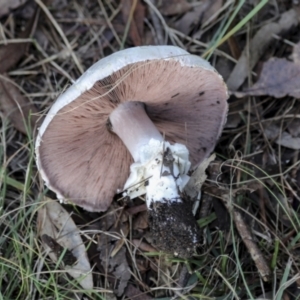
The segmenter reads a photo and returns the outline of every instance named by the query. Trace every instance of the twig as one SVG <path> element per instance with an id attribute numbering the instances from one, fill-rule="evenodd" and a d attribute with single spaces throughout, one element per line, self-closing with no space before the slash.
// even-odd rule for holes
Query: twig
<path id="1" fill-rule="evenodd" d="M 238 210 L 233 207 L 232 198 L 230 194 L 226 193 L 222 193 L 220 198 L 229 212 L 232 216 L 236 227 L 240 235 L 250 254 L 258 270 L 264 281 L 268 281 L 271 271 L 265 259 L 263 254 L 253 239 L 251 232 L 249 228 L 245 222 L 241 214 Z"/>

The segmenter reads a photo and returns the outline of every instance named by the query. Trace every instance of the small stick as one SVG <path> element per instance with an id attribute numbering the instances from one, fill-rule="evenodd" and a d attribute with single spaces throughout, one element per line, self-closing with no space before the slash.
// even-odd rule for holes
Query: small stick
<path id="1" fill-rule="evenodd" d="M 229 194 L 223 193 L 221 197 L 220 197 L 224 204 L 227 209 L 232 216 L 236 227 L 240 235 L 250 254 L 258 270 L 264 281 L 268 281 L 271 271 L 265 259 L 263 254 L 255 242 L 252 237 L 251 231 L 250 231 L 241 214 L 238 210 L 234 208 Z"/>

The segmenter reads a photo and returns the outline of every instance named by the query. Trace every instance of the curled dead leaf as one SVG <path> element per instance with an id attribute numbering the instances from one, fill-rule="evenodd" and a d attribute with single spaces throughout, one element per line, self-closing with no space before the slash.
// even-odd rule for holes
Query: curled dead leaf
<path id="1" fill-rule="evenodd" d="M 16 129 L 25 134 L 27 133 L 27 126 L 29 120 L 32 129 L 34 128 L 38 121 L 37 110 L 35 106 L 26 98 L 21 93 L 19 89 L 12 79 L 6 76 L 0 75 L 0 108 L 3 112 L 6 117 L 10 120 Z"/>
<path id="2" fill-rule="evenodd" d="M 24 4 L 27 0 L 0 0 L 0 18 L 8 14 L 11 10 L 15 9 Z"/>
<path id="3" fill-rule="evenodd" d="M 133 229 L 144 229 L 148 228 L 148 215 L 147 211 L 144 211 L 142 212 L 134 219 L 133 224 Z"/>
<path id="4" fill-rule="evenodd" d="M 71 265 L 66 264 L 64 268 L 68 274 L 77 280 L 84 289 L 93 289 L 93 281 L 90 264 L 87 256 L 85 247 L 81 238 L 79 230 L 73 221 L 70 214 L 57 202 L 46 198 L 38 212 L 38 227 L 37 231 L 40 236 L 47 236 L 47 239 L 42 238 L 43 245 L 52 261 L 56 263 L 60 257 L 58 257 L 62 252 L 53 251 L 56 249 L 60 249 L 59 245 L 67 250 L 63 252 L 71 251 L 72 255 L 78 260 Z M 50 243 L 46 242 L 50 240 Z"/>
<path id="5" fill-rule="evenodd" d="M 299 19 L 297 11 L 295 9 L 291 9 L 281 14 L 280 20 L 273 22 L 269 22 L 258 30 L 257 32 L 249 43 L 249 48 L 247 45 L 241 55 L 237 63 L 229 77 L 226 82 L 229 90 L 236 91 L 243 83 L 249 74 L 249 70 L 252 71 L 253 67 L 256 65 L 267 46 L 273 41 L 273 35 L 275 34 L 279 35 L 283 32 L 286 32 L 299 23 Z"/>
<path id="6" fill-rule="evenodd" d="M 158 250 L 154 247 L 147 243 L 137 239 L 133 239 L 132 242 L 133 245 L 140 250 L 146 252 L 157 252 L 160 250 Z"/>
<path id="7" fill-rule="evenodd" d="M 25 41 L 21 39 L 25 39 L 31 37 L 36 27 L 37 21 L 39 17 L 39 9 L 36 9 L 33 16 L 28 21 L 24 30 L 17 36 L 22 40 L 18 43 L 9 43 L 6 45 L 0 45 L 0 62 L 1 60 L 0 69 L 0 73 L 6 72 L 17 64 L 22 57 L 23 57 L 29 46 L 29 41 L 23 42 Z M 0 0 L 0 13 L 1 11 L 1 1 L 5 1 L 6 3 L 10 3 L 15 1 Z"/>
<path id="8" fill-rule="evenodd" d="M 191 9 L 191 5 L 185 0 L 170 0 L 168 1 L 161 1 L 159 6 L 158 7 L 161 13 L 166 16 L 169 16 L 178 14 L 182 14 L 186 12 Z"/>
<path id="9" fill-rule="evenodd" d="M 197 36 L 198 38 L 201 34 L 202 26 L 209 21 L 214 21 L 217 16 L 217 12 L 219 11 L 222 6 L 222 0 L 204 0 L 197 6 L 192 9 L 189 7 L 190 11 L 187 11 L 182 17 L 182 18 L 177 21 L 175 26 L 178 30 L 187 35 L 193 31 L 193 37 Z M 195 28 L 201 27 L 196 33 Z"/>
<path id="10" fill-rule="evenodd" d="M 129 298 L 127 299 L 142 300 L 151 300 L 152 298 L 145 293 L 140 291 L 139 289 L 135 287 L 131 284 L 129 284 L 125 292 L 125 295 Z"/>
<path id="11" fill-rule="evenodd" d="M 283 58 L 277 58 L 276 57 L 269 59 L 264 65 L 260 77 L 256 83 L 249 89 L 245 90 L 242 92 L 233 93 L 238 97 L 241 97 L 250 95 L 255 96 L 268 95 L 272 96 L 276 98 L 281 98 L 288 95 L 296 98 L 300 98 L 300 64 L 293 62 L 287 60 Z"/>
<path id="12" fill-rule="evenodd" d="M 185 193 L 191 198 L 189 199 L 197 199 L 200 192 L 201 192 L 201 188 L 207 177 L 206 172 L 206 170 L 211 162 L 216 158 L 215 154 L 212 154 L 211 156 L 203 160 L 203 162 L 196 168 L 191 176 L 191 177 L 184 189 Z"/>
<path id="13" fill-rule="evenodd" d="M 121 296 L 123 294 L 126 287 L 131 277 L 131 275 L 129 267 L 126 256 L 126 249 L 124 246 L 118 249 L 118 252 L 115 253 L 114 249 L 115 249 L 114 243 L 117 238 L 113 234 L 109 235 L 102 234 L 100 241 L 101 242 L 98 246 L 98 250 L 100 253 L 100 257 L 101 263 L 106 273 L 110 274 L 110 280 L 114 280 L 113 287 L 114 285 L 114 291 L 117 296 Z M 111 255 L 114 254 L 114 256 Z"/>
<path id="14" fill-rule="evenodd" d="M 300 137 L 298 137 L 299 129 L 298 124 L 299 126 L 299 120 L 297 119 L 290 124 L 289 129 L 290 133 L 286 131 L 281 132 L 281 128 L 280 126 L 275 124 L 271 124 L 265 125 L 264 130 L 265 135 L 267 138 L 272 140 L 275 139 L 276 144 L 286 147 L 291 149 L 298 150 L 300 149 Z M 294 122 L 295 124 L 295 130 L 292 125 Z"/>

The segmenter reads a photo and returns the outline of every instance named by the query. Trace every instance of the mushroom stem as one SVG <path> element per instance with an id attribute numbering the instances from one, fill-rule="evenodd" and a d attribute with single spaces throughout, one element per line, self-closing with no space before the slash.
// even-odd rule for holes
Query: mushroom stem
<path id="1" fill-rule="evenodd" d="M 133 101 L 129 101 L 131 102 L 126 102 L 120 105 L 111 113 L 109 118 L 112 125 L 112 131 L 118 135 L 125 145 L 131 154 L 135 162 L 141 162 L 140 149 L 144 146 L 148 144 L 151 139 L 163 141 L 163 137 L 153 123 L 149 118 L 145 110 L 145 105 L 141 102 Z"/>
<path id="2" fill-rule="evenodd" d="M 189 155 L 188 149 L 182 144 L 171 144 L 164 140 L 158 130 L 146 114 L 145 107 L 141 102 L 131 102 L 120 104 L 110 115 L 111 130 L 118 135 L 132 155 L 134 162 L 130 168 L 130 175 L 125 184 L 124 189 L 124 195 L 133 198 L 146 194 L 146 202 L 149 216 L 150 230 L 154 244 L 163 250 L 173 253 L 182 257 L 190 257 L 200 242 L 200 235 L 199 228 L 192 213 L 192 202 L 185 200 L 183 190 L 189 179 L 188 172 L 190 168 Z"/>
<path id="3" fill-rule="evenodd" d="M 188 150 L 184 145 L 178 144 L 171 145 L 169 142 L 163 140 L 163 137 L 147 115 L 144 104 L 140 102 L 133 101 L 127 102 L 120 105 L 111 113 L 110 118 L 112 129 L 121 139 L 131 154 L 135 162 L 130 166 L 131 173 L 124 187 L 125 194 L 132 198 L 146 194 L 147 204 L 149 209 L 152 202 L 163 202 L 167 201 L 176 202 L 182 202 L 180 194 L 189 179 L 187 173 L 190 167 L 190 163 L 188 158 L 189 154 Z"/>

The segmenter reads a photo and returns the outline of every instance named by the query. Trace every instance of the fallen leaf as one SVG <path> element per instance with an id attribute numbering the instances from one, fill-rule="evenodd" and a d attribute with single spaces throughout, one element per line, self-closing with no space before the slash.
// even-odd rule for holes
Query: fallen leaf
<path id="1" fill-rule="evenodd" d="M 133 229 L 144 229 L 148 228 L 148 213 L 147 211 L 143 211 L 134 219 L 133 224 Z"/>
<path id="2" fill-rule="evenodd" d="M 288 126 L 288 130 L 290 134 L 294 137 L 300 137 L 300 119 L 294 119 L 290 122 L 289 122 Z"/>
<path id="3" fill-rule="evenodd" d="M 298 150 L 300 149 L 300 137 L 294 136 L 286 131 L 284 131 L 280 133 L 281 129 L 282 128 L 278 125 L 274 124 L 269 124 L 264 126 L 264 133 L 267 138 L 271 140 L 276 139 L 275 142 L 277 144 L 291 149 Z M 299 124 L 299 119 L 297 123 Z M 297 131 L 299 132 L 299 128 Z"/>
<path id="4" fill-rule="evenodd" d="M 0 108 L 3 112 L 6 117 L 10 120 L 16 129 L 25 134 L 27 134 L 26 125 L 30 119 L 31 128 L 34 128 L 38 121 L 37 110 L 35 106 L 26 98 L 21 94 L 19 89 L 15 83 L 13 83 L 13 80 L 6 76 L 0 75 Z"/>
<path id="5" fill-rule="evenodd" d="M 226 122 L 224 126 L 224 128 L 237 128 L 241 121 L 241 117 L 239 113 L 234 113 L 232 114 L 228 114 Z"/>
<path id="6" fill-rule="evenodd" d="M 129 284 L 125 292 L 125 295 L 129 298 L 127 299 L 142 300 L 149 300 L 153 299 L 153 298 L 149 296 L 145 293 L 140 291 L 139 289 L 135 287 L 131 284 Z"/>
<path id="7" fill-rule="evenodd" d="M 284 131 L 281 135 L 279 139 L 276 140 L 276 143 L 280 145 L 291 149 L 298 150 L 300 149 L 300 138 L 296 137 L 292 137 L 288 132 Z"/>
<path id="8" fill-rule="evenodd" d="M 139 46 L 142 45 L 142 40 L 144 28 L 145 7 L 144 6 L 141 2 L 140 0 L 122 0 L 122 12 L 123 20 L 126 26 L 127 22 L 130 22 L 129 33 L 129 37 L 131 38 L 132 42 L 135 46 Z"/>
<path id="9" fill-rule="evenodd" d="M 158 6 L 159 10 L 163 15 L 168 16 L 180 14 L 182 14 L 186 12 L 191 9 L 191 5 L 185 0 L 170 0 L 168 1 L 160 1 L 161 5 Z"/>
<path id="10" fill-rule="evenodd" d="M 266 48 L 273 40 L 273 35 L 276 34 L 278 35 L 289 30 L 298 24 L 299 20 L 296 10 L 292 9 L 281 14 L 281 16 L 278 22 L 270 22 L 260 28 L 249 43 L 245 48 L 242 53 L 242 54 L 232 72 L 226 82 L 229 90 L 236 91 L 243 83 L 249 74 L 249 70 L 251 71 L 256 64 Z"/>
<path id="11" fill-rule="evenodd" d="M 296 98 L 300 98 L 300 63 L 295 63 L 287 60 L 283 58 L 277 58 L 276 57 L 269 59 L 264 65 L 260 77 L 256 83 L 249 89 L 234 94 L 238 97 L 251 95 L 256 96 L 267 95 L 272 96 L 276 98 L 281 98 L 288 95 Z"/>
<path id="12" fill-rule="evenodd" d="M 208 8 L 205 11 L 203 16 L 202 23 L 204 25 L 208 25 L 205 23 L 210 22 L 210 23 L 217 19 L 219 13 L 218 13 L 222 7 L 223 3 L 223 0 L 206 0 L 209 4 Z"/>
<path id="13" fill-rule="evenodd" d="M 15 9 L 24 4 L 27 0 L 0 0 L 0 18 L 8 14 L 11 10 Z"/>
<path id="14" fill-rule="evenodd" d="M 46 234 L 42 234 L 41 238 L 44 244 L 46 244 L 56 256 L 58 258 L 60 258 L 61 255 L 64 255 L 62 259 L 63 263 L 66 265 L 70 265 L 70 266 L 74 265 L 77 261 L 77 259 L 72 253 L 69 249 L 65 248 L 61 245 L 53 238 L 50 236 Z"/>
<path id="15" fill-rule="evenodd" d="M 73 253 L 71 254 L 77 258 L 77 262 L 71 266 L 67 264 L 63 267 L 69 275 L 76 279 L 84 289 L 93 289 L 93 281 L 90 264 L 87 256 L 85 247 L 81 238 L 80 232 L 72 219 L 70 214 L 56 201 L 49 199 L 45 197 L 43 204 L 38 211 L 38 221 L 37 219 L 38 226 L 37 231 L 40 236 L 46 235 L 50 237 L 51 241 L 55 240 L 60 245 Z M 53 262 L 56 263 L 59 258 L 57 252 L 53 251 L 53 247 L 44 241 L 42 240 L 43 245 L 48 254 Z"/>
<path id="16" fill-rule="evenodd" d="M 218 10 L 222 7 L 223 0 L 204 0 L 200 4 L 184 14 L 182 18 L 177 21 L 175 25 L 176 29 L 187 35 L 193 32 L 192 36 L 196 35 L 198 37 L 202 29 L 202 25 L 210 20 L 211 17 L 216 14 Z M 210 21 L 212 21 L 218 16 L 217 16 Z"/>
<path id="17" fill-rule="evenodd" d="M 228 38 L 227 43 L 228 41 L 228 46 L 229 46 L 232 57 L 237 60 L 241 56 L 241 52 L 239 44 L 235 36 L 232 36 Z"/>
<path id="18" fill-rule="evenodd" d="M 126 249 L 124 246 L 117 251 L 112 258 L 111 254 L 114 250 L 114 244 L 118 239 L 114 231 L 110 231 L 110 234 L 102 234 L 100 238 L 100 242 L 98 246 L 98 250 L 100 253 L 100 257 L 101 263 L 103 267 L 110 276 L 109 276 L 111 280 L 114 279 L 115 283 L 113 284 L 114 290 L 117 296 L 121 296 L 123 294 L 126 287 L 131 277 L 131 275 L 129 267 L 126 256 Z"/>
<path id="19" fill-rule="evenodd" d="M 131 207 L 127 209 L 126 208 L 126 212 L 130 215 L 133 215 L 138 213 L 140 212 L 147 211 L 147 206 L 146 204 L 142 204 L 140 205 Z"/>
<path id="20" fill-rule="evenodd" d="M 0 73 L 3 73 L 15 66 L 24 55 L 28 48 L 29 44 L 29 42 L 22 42 L 18 43 L 9 43 L 6 45 L 0 45 L 0 62 L 1 60 L 0 69 Z M 36 10 L 32 18 L 30 18 L 24 30 L 18 36 L 18 38 L 22 39 L 29 38 L 33 33 L 35 29 L 39 15 L 39 9 L 36 9 Z M 11 1 L 4 0 L 5 2 L 10 3 Z M 0 11 L 1 9 L 1 0 L 0 1 Z"/>
<path id="21" fill-rule="evenodd" d="M 110 257 L 114 257 L 119 251 L 123 246 L 125 242 L 125 239 L 129 233 L 129 226 L 128 222 L 124 222 L 126 223 L 122 223 L 122 225 L 120 231 L 122 235 L 122 239 L 121 237 L 115 244 L 115 246 L 110 255 L 112 256 Z"/>
<path id="22" fill-rule="evenodd" d="M 133 245 L 140 250 L 146 252 L 157 252 L 160 250 L 158 250 L 154 247 L 149 244 L 138 239 L 133 239 L 132 242 Z"/>
<path id="23" fill-rule="evenodd" d="M 212 161 L 216 158 L 215 154 L 212 154 L 211 156 L 203 160 L 200 165 L 197 166 L 197 167 L 192 174 L 190 179 L 186 186 L 185 185 L 184 191 L 189 197 L 191 199 L 197 199 L 201 190 L 201 188 L 207 177 L 206 172 L 206 170 L 211 161 Z"/>

